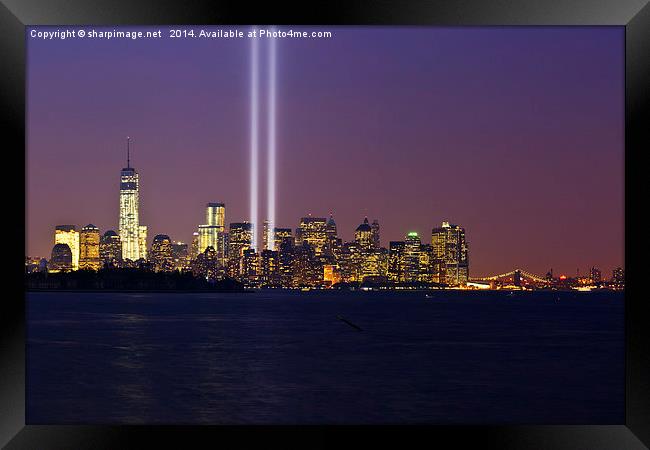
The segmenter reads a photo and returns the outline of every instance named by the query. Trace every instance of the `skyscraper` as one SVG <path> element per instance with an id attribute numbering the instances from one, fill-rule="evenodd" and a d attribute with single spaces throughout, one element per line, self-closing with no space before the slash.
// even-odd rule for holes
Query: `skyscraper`
<path id="1" fill-rule="evenodd" d="M 243 273 L 242 259 L 244 255 L 244 251 L 251 248 L 253 228 L 251 222 L 243 222 L 239 223 L 230 223 L 229 230 L 228 267 L 231 277 L 239 278 Z"/>
<path id="2" fill-rule="evenodd" d="M 303 240 L 301 245 L 297 245 L 294 247 L 293 270 L 293 287 L 314 287 L 321 283 L 323 278 L 323 268 L 316 256 L 315 251 L 313 246 L 309 244 L 307 240 Z"/>
<path id="3" fill-rule="evenodd" d="M 121 170 L 120 185 L 119 228 L 119 233 L 122 245 L 122 259 L 127 260 L 136 261 L 141 258 L 146 258 L 146 239 L 147 227 L 139 224 L 139 175 L 134 168 L 130 167 L 130 138 L 127 138 L 127 167 Z"/>
<path id="4" fill-rule="evenodd" d="M 67 244 L 71 252 L 72 261 L 71 264 L 71 270 L 78 270 L 79 266 L 79 232 L 77 232 L 74 225 L 59 225 L 55 227 L 55 244 Z"/>
<path id="5" fill-rule="evenodd" d="M 217 259 L 219 259 L 219 255 L 223 255 L 224 251 L 223 246 L 223 239 L 220 239 L 220 235 L 225 231 L 225 203 L 215 203 L 211 202 L 206 205 L 206 223 L 202 225 L 199 225 L 198 232 L 199 236 L 198 247 L 198 252 L 203 253 L 207 247 L 211 246 L 217 252 Z"/>
<path id="6" fill-rule="evenodd" d="M 359 247 L 361 251 L 368 251 L 372 248 L 373 244 L 372 229 L 368 222 L 368 218 L 366 217 L 363 222 L 363 223 L 358 226 L 355 231 L 355 240 Z"/>
<path id="7" fill-rule="evenodd" d="M 194 232 L 192 236 L 192 240 L 190 246 L 189 254 L 190 260 L 191 261 L 197 258 L 200 253 L 199 250 L 199 234 L 198 232 Z"/>
<path id="8" fill-rule="evenodd" d="M 100 258 L 103 265 L 110 267 L 118 267 L 121 265 L 122 257 L 122 247 L 119 235 L 112 230 L 107 230 L 101 238 L 99 246 Z"/>
<path id="9" fill-rule="evenodd" d="M 80 244 L 79 267 L 81 269 L 98 270 L 101 268 L 100 253 L 100 233 L 98 228 L 91 224 L 89 224 L 82 228 L 79 237 Z"/>
<path id="10" fill-rule="evenodd" d="M 279 279 L 282 286 L 287 287 L 292 285 L 293 273 L 294 239 L 293 241 L 292 230 L 289 228 L 274 228 L 275 245 L 278 252 L 278 263 Z"/>
<path id="11" fill-rule="evenodd" d="M 279 251 L 268 250 L 263 250 L 260 256 L 260 268 L 259 272 L 260 276 L 260 282 L 262 286 L 280 286 L 279 255 Z"/>
<path id="12" fill-rule="evenodd" d="M 171 241 L 168 235 L 160 234 L 154 237 L 151 248 L 151 253 L 150 257 L 154 271 L 158 272 L 163 271 L 172 271 L 173 269 L 172 246 Z"/>
<path id="13" fill-rule="evenodd" d="M 380 227 L 379 223 L 377 219 L 375 219 L 371 225 L 371 230 L 372 230 L 371 234 L 373 247 L 378 250 L 381 246 L 380 239 Z"/>
<path id="14" fill-rule="evenodd" d="M 441 227 L 432 229 L 432 256 L 435 267 L 433 275 L 434 281 L 447 284 L 451 286 L 465 285 L 469 278 L 468 246 L 466 241 L 464 228 L 447 222 L 443 222 Z"/>
<path id="15" fill-rule="evenodd" d="M 404 281 L 404 257 L 405 241 L 391 241 L 389 244 L 388 267 L 388 278 L 390 282 L 396 283 L 400 283 Z"/>
<path id="16" fill-rule="evenodd" d="M 262 240 L 263 250 L 269 250 L 274 248 L 273 241 L 274 238 L 272 230 L 270 230 L 270 223 L 267 219 L 263 223 Z"/>
<path id="17" fill-rule="evenodd" d="M 420 275 L 420 258 L 421 242 L 417 232 L 409 232 L 406 237 L 404 243 L 404 281 L 409 282 L 414 282 L 419 281 Z"/>
<path id="18" fill-rule="evenodd" d="M 320 256 L 325 249 L 327 234 L 327 222 L 325 218 L 317 218 L 309 216 L 301 218 L 300 224 L 296 231 L 296 247 L 302 247 L 303 242 L 307 242 L 314 250 L 315 256 Z"/>
<path id="19" fill-rule="evenodd" d="M 259 277 L 259 255 L 254 248 L 248 248 L 244 250 L 241 260 L 241 279 L 247 287 L 255 287 L 258 285 Z"/>

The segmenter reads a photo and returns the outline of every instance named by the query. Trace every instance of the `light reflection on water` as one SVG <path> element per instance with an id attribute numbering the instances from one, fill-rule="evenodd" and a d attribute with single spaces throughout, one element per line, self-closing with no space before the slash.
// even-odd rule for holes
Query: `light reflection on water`
<path id="1" fill-rule="evenodd" d="M 256 294 L 152 294 L 30 293 L 28 297 L 27 411 L 29 423 L 579 423 L 618 423 L 623 421 L 623 295 L 565 295 L 558 304 L 555 293 L 508 297 L 501 293 L 484 294 L 438 293 L 435 302 L 415 293 L 264 293 Z M 364 329 L 360 333 L 336 318 L 341 316 Z"/>

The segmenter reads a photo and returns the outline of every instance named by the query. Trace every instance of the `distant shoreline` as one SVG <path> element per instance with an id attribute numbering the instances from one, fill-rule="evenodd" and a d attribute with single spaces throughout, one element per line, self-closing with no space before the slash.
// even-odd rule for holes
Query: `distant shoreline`
<path id="1" fill-rule="evenodd" d="M 50 292 L 73 293 L 230 293 L 234 294 L 249 293 L 257 292 L 250 290 L 216 290 L 194 289 L 170 289 L 148 290 L 141 290 L 133 289 L 135 290 L 123 289 L 53 289 L 45 288 L 41 289 L 37 288 L 27 288 L 24 292 Z"/>

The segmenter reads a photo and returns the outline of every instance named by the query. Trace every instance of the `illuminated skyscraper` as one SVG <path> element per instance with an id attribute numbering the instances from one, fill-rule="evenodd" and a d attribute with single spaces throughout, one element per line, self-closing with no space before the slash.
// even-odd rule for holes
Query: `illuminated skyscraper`
<path id="1" fill-rule="evenodd" d="M 100 253 L 100 234 L 99 230 L 96 226 L 89 224 L 82 228 L 79 236 L 80 244 L 79 269 L 99 270 L 101 268 Z"/>
<path id="2" fill-rule="evenodd" d="M 415 282 L 419 280 L 420 272 L 420 258 L 421 242 L 417 232 L 409 232 L 404 242 L 404 281 L 409 282 Z"/>
<path id="3" fill-rule="evenodd" d="M 127 260 L 136 261 L 141 258 L 146 259 L 146 241 L 147 227 L 139 224 L 139 175 L 134 168 L 130 167 L 130 139 L 127 137 L 127 167 L 121 170 L 120 187 L 119 228 L 119 233 L 122 244 L 122 256 L 123 260 Z"/>
<path id="4" fill-rule="evenodd" d="M 325 249 L 327 234 L 327 222 L 325 218 L 317 218 L 309 216 L 301 218 L 300 224 L 296 231 L 296 247 L 302 247 L 303 242 L 307 242 L 314 250 L 315 256 L 320 256 Z"/>
<path id="5" fill-rule="evenodd" d="M 206 222 L 204 225 L 200 225 L 198 230 L 199 234 L 198 249 L 198 253 L 203 253 L 207 247 L 211 246 L 217 252 L 217 259 L 219 259 L 219 255 L 224 255 L 223 239 L 220 239 L 220 234 L 224 233 L 225 229 L 225 203 L 208 203 L 206 206 Z"/>
<path id="6" fill-rule="evenodd" d="M 249 222 L 244 222 L 240 223 L 231 223 L 229 227 L 228 240 L 229 238 L 228 249 L 228 270 L 231 277 L 238 278 L 243 274 L 243 263 L 242 259 L 244 255 L 244 251 L 251 248 L 252 238 L 252 224 Z"/>
<path id="7" fill-rule="evenodd" d="M 391 283 L 399 283 L 404 282 L 404 257 L 405 241 L 392 241 L 389 243 L 388 266 L 388 278 Z"/>
<path id="8" fill-rule="evenodd" d="M 100 241 L 99 247 L 100 257 L 102 264 L 108 267 L 118 267 L 121 265 L 122 257 L 122 247 L 119 235 L 112 230 L 109 230 L 105 232 Z"/>
<path id="9" fill-rule="evenodd" d="M 263 250 L 260 259 L 260 284 L 263 286 L 280 286 L 279 256 L 279 252 L 271 250 Z"/>
<path id="10" fill-rule="evenodd" d="M 434 281 L 433 272 L 433 268 L 435 267 L 433 263 L 433 250 L 431 244 L 421 244 L 420 248 L 420 252 L 419 271 L 418 281 L 426 283 L 430 283 Z"/>
<path id="11" fill-rule="evenodd" d="M 293 245 L 293 240 L 292 229 L 290 228 L 276 228 L 278 227 L 274 228 L 274 236 L 276 245 L 279 246 L 282 242 L 286 240 L 290 240 Z"/>
<path id="12" fill-rule="evenodd" d="M 327 222 L 326 227 L 326 233 L 329 239 L 335 239 L 338 237 L 337 234 L 337 226 L 333 218 L 333 214 L 330 214 L 330 216 Z"/>
<path id="13" fill-rule="evenodd" d="M 70 249 L 72 257 L 71 270 L 78 270 L 79 266 L 79 232 L 77 232 L 74 225 L 60 225 L 55 227 L 55 244 L 66 244 Z"/>
<path id="14" fill-rule="evenodd" d="M 331 213 L 326 225 L 326 252 L 331 255 L 337 256 L 340 252 L 340 247 L 342 243 L 340 239 L 338 239 L 337 226 Z"/>
<path id="15" fill-rule="evenodd" d="M 380 227 L 379 223 L 377 219 L 375 219 L 371 225 L 371 232 L 372 242 L 373 248 L 378 249 L 381 247 L 380 240 Z"/>
<path id="16" fill-rule="evenodd" d="M 50 260 L 48 266 L 48 271 L 53 273 L 60 272 L 68 272 L 72 270 L 73 258 L 73 254 L 68 244 L 61 243 L 57 243 L 53 247 Z"/>
<path id="17" fill-rule="evenodd" d="M 359 247 L 361 251 L 369 251 L 373 246 L 372 228 L 369 224 L 367 217 L 363 220 L 363 223 L 358 226 L 355 231 L 355 240 Z"/>
<path id="18" fill-rule="evenodd" d="M 172 271 L 173 267 L 172 246 L 171 241 L 168 235 L 160 234 L 155 236 L 152 242 L 150 258 L 154 271 L 158 272 L 163 271 Z"/>
<path id="19" fill-rule="evenodd" d="M 341 280 L 344 282 L 362 282 L 362 265 L 363 257 L 361 249 L 358 243 L 356 242 L 347 242 L 342 245 L 341 252 L 338 261 L 340 269 Z"/>
<path id="20" fill-rule="evenodd" d="M 241 260 L 241 279 L 247 287 L 255 287 L 258 285 L 259 277 L 259 255 L 254 248 L 248 248 L 244 250 Z"/>
<path id="21" fill-rule="evenodd" d="M 468 246 L 465 237 L 465 229 L 459 226 L 451 224 L 448 222 L 443 222 L 441 227 L 432 229 L 432 255 L 434 267 L 433 279 L 438 282 L 447 284 L 451 286 L 465 285 L 469 278 Z"/>
<path id="22" fill-rule="evenodd" d="M 275 248 L 272 241 L 274 238 L 272 231 L 269 229 L 270 225 L 270 222 L 266 219 L 263 223 L 262 238 L 263 246 L 263 250 L 267 250 Z"/>
<path id="23" fill-rule="evenodd" d="M 340 268 L 336 265 L 332 264 L 328 264 L 323 266 L 323 280 L 327 286 L 331 287 L 341 281 L 341 273 Z"/>
<path id="24" fill-rule="evenodd" d="M 200 252 L 199 251 L 199 234 L 198 232 L 194 232 L 193 234 L 191 243 L 189 253 L 190 260 L 193 260 L 197 258 Z"/>
<path id="25" fill-rule="evenodd" d="M 309 244 L 307 240 L 303 240 L 300 246 L 296 245 L 294 248 L 293 267 L 293 287 L 314 287 L 320 284 L 323 279 L 323 268 L 316 256 L 315 251 L 313 246 Z"/>
<path id="26" fill-rule="evenodd" d="M 362 258 L 361 277 L 362 281 L 372 280 L 378 282 L 385 282 L 387 279 L 387 273 L 388 253 L 385 249 L 377 248 L 373 248 L 362 253 Z"/>
<path id="27" fill-rule="evenodd" d="M 275 245 L 278 252 L 278 267 L 280 284 L 284 287 L 291 287 L 293 276 L 293 266 L 294 240 L 292 234 L 292 230 L 289 228 L 274 228 Z"/>

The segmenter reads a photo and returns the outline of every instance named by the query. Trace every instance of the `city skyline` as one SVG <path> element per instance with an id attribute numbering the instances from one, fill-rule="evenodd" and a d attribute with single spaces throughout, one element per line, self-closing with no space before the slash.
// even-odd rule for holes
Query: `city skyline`
<path id="1" fill-rule="evenodd" d="M 541 275 L 550 268 L 570 274 L 597 265 L 606 272 L 623 265 L 622 166 L 622 67 L 612 67 L 621 56 L 621 31 L 588 29 L 574 32 L 564 29 L 522 31 L 527 45 L 513 48 L 512 30 L 474 30 L 462 39 L 450 30 L 362 31 L 349 29 L 338 32 L 339 41 L 308 43 L 278 41 L 278 181 L 276 226 L 294 228 L 297 219 L 307 214 L 326 217 L 333 211 L 342 239 L 349 241 L 363 216 L 381 220 L 383 246 L 413 230 L 424 236 L 445 219 L 470 229 L 472 271 L 479 274 L 499 273 L 519 266 Z M 154 235 L 165 234 L 189 244 L 208 202 L 224 202 L 228 208 L 225 223 L 248 221 L 247 42 L 216 45 L 165 42 L 170 51 L 145 43 L 96 43 L 101 60 L 73 61 L 72 56 L 90 50 L 90 43 L 29 43 L 27 255 L 47 257 L 52 247 L 51 228 L 62 223 L 95 224 L 102 230 L 118 229 L 114 167 L 123 163 L 124 135 L 133 135 L 133 159 L 141 177 L 142 222 L 149 225 L 148 249 Z M 186 64 L 184 73 L 163 74 L 172 56 L 188 64 L 217 49 L 227 62 L 215 80 Z M 447 65 L 435 65 L 431 58 L 419 59 L 428 47 L 417 40 L 438 44 L 437 54 Z M 536 74 L 535 64 L 546 55 L 554 64 L 563 61 L 562 71 L 546 66 L 544 77 Z M 478 44 L 487 39 L 479 54 L 464 54 L 470 62 L 459 60 L 456 52 Z M 62 78 L 78 72 L 88 74 L 74 86 Z M 501 54 L 507 67 L 494 67 L 487 56 Z M 584 71 L 601 70 L 597 81 L 578 78 Z M 31 72 L 62 66 L 45 80 Z M 208 99 L 195 99 L 208 86 L 219 94 Z M 323 65 L 333 56 L 353 67 Z M 122 76 L 110 64 L 125 56 Z M 425 85 L 430 76 L 439 82 L 434 94 Z M 514 65 L 523 73 L 500 80 Z M 100 85 L 113 93 L 113 98 L 95 94 Z M 467 70 L 488 69 L 474 80 Z M 445 80 L 433 76 L 440 67 L 446 67 Z M 78 100 L 70 106 L 60 102 L 71 94 Z M 381 53 L 387 61 L 383 66 L 371 59 Z M 400 48 L 412 48 L 413 56 L 400 56 Z M 68 130 L 72 121 L 86 124 L 78 130 Z M 409 58 L 423 62 L 423 76 Z M 540 96 L 550 83 L 558 92 Z M 154 68 L 152 79 L 146 78 L 146 67 Z M 380 69 L 374 78 L 363 78 L 374 69 Z M 327 76 L 319 78 L 316 71 L 326 68 Z M 501 101 L 498 112 L 488 101 Z M 526 47 L 534 57 L 517 53 Z M 343 94 L 327 100 L 328 91 Z M 198 91 L 186 84 L 196 80 Z M 458 88 L 450 81 L 458 74 Z M 452 101 L 460 94 L 465 103 Z M 158 99 L 153 92 L 167 91 Z M 145 79 L 156 87 L 147 89 Z M 322 112 L 311 110 L 316 103 Z"/>

